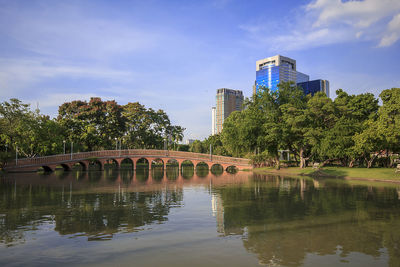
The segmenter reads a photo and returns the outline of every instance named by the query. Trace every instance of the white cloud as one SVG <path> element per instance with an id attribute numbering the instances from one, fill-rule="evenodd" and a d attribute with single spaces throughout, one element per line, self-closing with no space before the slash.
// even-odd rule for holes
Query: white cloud
<path id="1" fill-rule="evenodd" d="M 379 47 L 389 46 L 397 42 L 400 37 L 400 0 L 370 0 L 358 1 L 352 0 L 344 2 L 340 0 L 316 0 L 303 7 L 303 11 L 292 21 L 286 25 L 282 24 L 275 28 L 281 32 L 285 27 L 287 34 L 280 34 L 270 28 L 253 27 L 250 25 L 240 25 L 239 28 L 247 32 L 258 44 L 262 43 L 269 46 L 273 51 L 294 50 L 298 50 L 338 43 L 359 41 L 363 41 L 367 40 L 379 43 Z"/>
<path id="2" fill-rule="evenodd" d="M 321 27 L 339 23 L 344 23 L 354 27 L 365 28 L 370 26 L 381 19 L 394 14 L 400 10 L 400 1 L 396 0 L 377 0 L 349 1 L 343 2 L 340 0 L 318 0 L 306 6 L 306 10 L 310 12 L 316 12 L 317 18 L 312 25 L 315 27 Z"/>
<path id="3" fill-rule="evenodd" d="M 134 79 L 135 76 L 132 72 L 116 70 L 108 68 L 89 65 L 72 65 L 64 62 L 52 60 L 47 60 L 42 58 L 38 59 L 8 59 L 0 58 L 0 88 L 7 88 L 7 90 L 0 90 L 0 98 L 12 97 L 18 94 L 19 90 L 26 91 L 27 88 L 34 88 L 41 82 L 53 78 L 66 78 L 70 79 L 79 78 L 89 78 L 108 81 L 114 81 L 120 83 L 126 83 Z"/>
<path id="4" fill-rule="evenodd" d="M 388 25 L 387 29 L 385 33 L 378 46 L 380 47 L 384 47 L 389 46 L 396 42 L 400 37 L 400 14 L 399 14 L 394 17 L 393 18 Z"/>

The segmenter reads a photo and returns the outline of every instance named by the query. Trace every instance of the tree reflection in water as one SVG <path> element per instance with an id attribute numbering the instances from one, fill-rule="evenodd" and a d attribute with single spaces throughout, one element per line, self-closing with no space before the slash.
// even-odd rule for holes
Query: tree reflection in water
<path id="1" fill-rule="evenodd" d="M 89 241 L 111 239 L 118 244 L 116 234 L 143 231 L 150 232 L 146 226 L 162 223 L 159 228 L 170 234 L 165 236 L 163 246 L 180 239 L 185 248 L 191 244 L 201 244 L 196 248 L 216 250 L 225 250 L 232 262 L 236 262 L 236 253 L 226 246 L 227 242 L 238 242 L 249 255 L 255 255 L 260 263 L 265 265 L 300 266 L 312 258 L 335 255 L 344 261 L 355 262 L 359 258 L 371 260 L 381 259 L 396 267 L 400 261 L 400 201 L 396 186 L 380 187 L 349 185 L 347 181 L 333 180 L 293 179 L 282 177 L 262 176 L 244 172 L 236 174 L 213 174 L 214 170 L 203 173 L 190 164 L 184 164 L 181 171 L 167 163 L 166 171 L 156 166 L 149 172 L 148 166 L 124 169 L 111 168 L 104 171 L 74 171 L 64 175 L 21 175 L 20 179 L 10 177 L 0 180 L 0 241 L 8 247 L 29 240 L 28 232 L 40 232 L 51 227 L 60 235 L 70 237 L 86 236 Z M 174 213 L 174 219 L 163 228 L 163 223 L 167 221 L 173 207 L 185 207 Z M 193 203 L 183 206 L 183 193 L 186 186 L 185 197 Z M 187 232 L 196 236 L 187 244 Z M 238 235 L 239 239 L 225 238 L 231 235 Z M 212 228 L 207 237 L 207 225 Z M 193 186 L 200 186 L 200 190 L 193 190 Z M 183 249 L 177 245 L 176 249 L 174 253 Z M 207 207 L 207 196 L 211 204 Z M 155 239 L 156 247 L 160 243 Z M 158 236 L 157 230 L 153 235 Z"/>
<path id="2" fill-rule="evenodd" d="M 397 192 L 394 188 L 376 188 L 365 186 L 350 186 L 346 184 L 327 181 L 322 187 L 318 181 L 259 176 L 254 179 L 253 183 L 238 187 L 236 186 L 216 188 L 214 192 L 220 196 L 223 207 L 223 234 L 228 235 L 234 234 L 243 236 L 244 247 L 249 251 L 258 255 L 260 263 L 269 265 L 300 266 L 304 261 L 307 254 L 311 253 L 317 255 L 333 255 L 339 253 L 339 256 L 345 258 L 353 252 L 358 252 L 378 258 L 382 253 L 385 247 L 390 258 L 390 266 L 396 266 L 400 261 L 400 205 Z"/>
<path id="3" fill-rule="evenodd" d="M 46 223 L 55 223 L 55 230 L 62 235 L 86 235 L 89 240 L 110 239 L 115 233 L 138 231 L 144 225 L 155 223 L 161 223 L 167 220 L 167 215 L 172 207 L 180 207 L 183 197 L 183 192 L 181 188 L 177 188 L 143 192 L 129 192 L 120 187 L 117 189 L 113 188 L 113 192 L 89 192 L 73 188 L 72 182 L 68 185 L 60 187 L 35 185 L 17 186 L 14 179 L 1 180 L 0 193 L 1 197 L 0 206 L 0 242 L 9 245 L 13 245 L 24 240 L 24 232 L 28 230 L 34 230 L 40 225 Z M 104 176 L 107 180 L 116 178 L 111 172 Z M 88 174 L 89 183 L 93 182 L 93 174 Z M 101 180 L 101 175 L 97 174 Z"/>

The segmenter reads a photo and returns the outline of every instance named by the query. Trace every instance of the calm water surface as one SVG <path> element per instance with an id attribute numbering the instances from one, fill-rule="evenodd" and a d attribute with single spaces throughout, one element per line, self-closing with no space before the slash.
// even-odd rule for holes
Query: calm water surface
<path id="1" fill-rule="evenodd" d="M 160 170 L 115 170 L 80 172 L 56 172 L 52 174 L 8 174 L 0 178 L 0 266 L 37 266 L 72 265 L 111 266 L 282 266 L 400 266 L 400 187 L 393 185 L 382 186 L 352 185 L 342 180 L 318 180 L 259 175 L 246 172 L 217 174 L 185 168 L 182 175 L 177 169 L 168 168 L 166 172 Z"/>

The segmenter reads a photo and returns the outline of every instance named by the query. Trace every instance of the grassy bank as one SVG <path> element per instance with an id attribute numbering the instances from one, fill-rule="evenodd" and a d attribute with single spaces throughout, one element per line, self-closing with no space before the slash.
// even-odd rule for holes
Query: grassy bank
<path id="1" fill-rule="evenodd" d="M 395 169 L 391 168 L 359 168 L 337 167 L 325 167 L 318 169 L 314 169 L 310 167 L 303 169 L 298 168 L 300 167 L 291 167 L 278 170 L 271 168 L 257 168 L 252 171 L 259 173 L 264 173 L 282 175 L 296 175 L 316 177 L 331 177 L 349 179 L 354 179 L 376 181 L 383 181 L 400 182 L 400 172 L 395 173 Z"/>

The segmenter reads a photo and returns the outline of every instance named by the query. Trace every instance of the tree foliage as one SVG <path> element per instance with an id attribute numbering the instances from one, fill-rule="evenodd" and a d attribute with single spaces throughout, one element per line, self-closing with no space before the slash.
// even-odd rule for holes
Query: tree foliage
<path id="1" fill-rule="evenodd" d="M 138 103 L 129 103 L 123 106 L 114 101 L 103 101 L 99 98 L 91 98 L 89 102 L 79 100 L 65 103 L 60 106 L 57 119 L 52 119 L 48 116 L 40 114 L 39 110 L 32 111 L 29 105 L 23 103 L 17 99 L 13 99 L 0 103 L 0 149 L 2 162 L 10 158 L 11 154 L 17 150 L 20 157 L 32 157 L 63 153 L 65 144 L 67 153 L 71 142 L 73 142 L 74 152 L 108 149 L 113 149 L 117 143 L 126 148 L 163 148 L 164 140 L 168 140 L 171 148 L 176 143 L 182 140 L 184 127 L 172 125 L 168 116 L 163 110 L 148 109 Z"/>
<path id="2" fill-rule="evenodd" d="M 400 153 L 400 88 L 394 88 L 382 91 L 380 95 L 383 105 L 379 107 L 378 101 L 371 92 L 352 96 L 340 89 L 336 92 L 337 96 L 334 101 L 321 92 L 314 95 L 304 95 L 302 90 L 291 83 L 280 83 L 278 91 L 272 91 L 267 88 L 260 88 L 259 92 L 250 99 L 246 99 L 244 111 L 234 112 L 225 120 L 221 137 L 224 148 L 233 156 L 254 158 L 254 162 L 266 161 L 273 162 L 279 167 L 279 150 L 289 149 L 298 161 L 301 167 L 305 167 L 307 160 L 322 162 L 322 165 L 332 162 L 339 162 L 343 165 L 353 166 L 355 162 L 371 167 L 375 158 L 384 152 Z"/>

